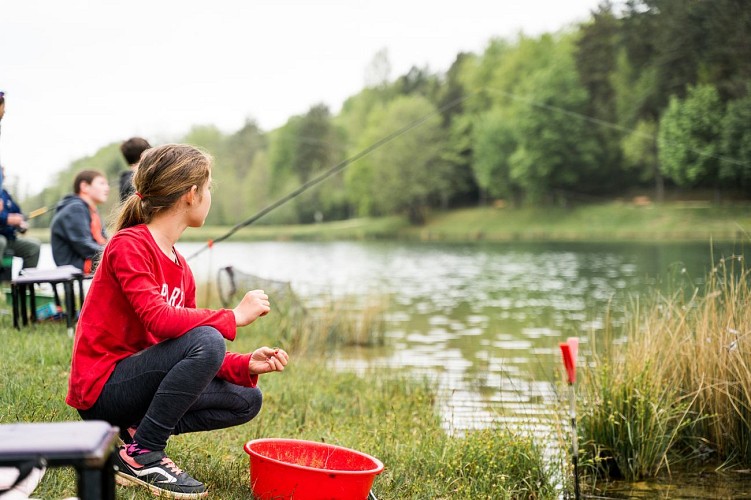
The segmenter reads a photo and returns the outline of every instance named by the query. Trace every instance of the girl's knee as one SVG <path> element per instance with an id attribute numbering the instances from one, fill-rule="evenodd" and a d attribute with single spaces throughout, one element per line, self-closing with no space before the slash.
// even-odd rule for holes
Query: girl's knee
<path id="1" fill-rule="evenodd" d="M 217 364 L 217 370 L 224 360 L 226 349 L 225 339 L 217 329 L 209 326 L 202 326 L 193 329 L 184 335 L 191 336 L 193 340 L 193 344 L 196 352 L 200 353 L 200 356 Z"/>
<path id="2" fill-rule="evenodd" d="M 261 409 L 262 405 L 263 396 L 261 390 L 257 388 L 249 388 L 244 392 L 244 396 L 246 400 L 247 404 L 247 410 L 245 416 L 245 421 L 247 422 L 251 420 L 257 416 Z"/>

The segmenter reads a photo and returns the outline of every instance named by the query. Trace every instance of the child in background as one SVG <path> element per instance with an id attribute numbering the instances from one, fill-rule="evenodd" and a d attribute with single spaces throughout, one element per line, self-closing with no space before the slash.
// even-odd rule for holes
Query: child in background
<path id="1" fill-rule="evenodd" d="M 87 274 L 93 273 L 107 239 L 97 208 L 107 201 L 110 189 L 108 182 L 103 173 L 95 170 L 85 170 L 77 173 L 73 183 L 73 193 L 65 196 L 56 206 L 50 229 L 51 236 L 50 241 L 54 261 L 57 266 L 72 265 Z"/>
<path id="2" fill-rule="evenodd" d="M 164 453 L 168 438 L 174 434 L 223 428 L 249 422 L 260 410 L 263 396 L 256 386 L 259 374 L 283 370 L 289 359 L 284 350 L 262 347 L 248 354 L 226 352 L 225 340 L 235 340 L 237 327 L 246 326 L 270 311 L 268 296 L 261 290 L 248 291 L 235 309 L 196 309 L 195 280 L 185 259 L 173 247 L 186 228 L 203 226 L 211 204 L 211 157 L 189 145 L 170 144 L 150 149 L 144 153 L 134 176 L 135 192 L 123 203 L 114 235 L 106 246 L 80 314 L 73 351 L 67 403 L 78 410 L 83 419 L 102 419 L 121 427 L 124 444 L 115 453 L 118 482 L 145 485 L 158 495 L 174 498 L 195 498 L 207 495 L 205 486 L 175 465 Z"/>
<path id="3" fill-rule="evenodd" d="M 140 137 L 132 137 L 121 144 L 120 149 L 122 154 L 128 165 L 128 169 L 120 174 L 119 183 L 120 201 L 123 202 L 134 192 L 134 188 L 132 182 L 135 170 L 143 152 L 152 147 L 147 140 Z"/>

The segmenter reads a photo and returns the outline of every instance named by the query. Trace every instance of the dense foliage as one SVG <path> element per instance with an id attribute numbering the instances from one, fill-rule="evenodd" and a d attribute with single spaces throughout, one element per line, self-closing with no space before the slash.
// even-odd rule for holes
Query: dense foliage
<path id="1" fill-rule="evenodd" d="M 411 124 L 420 123 L 349 165 L 343 174 L 337 174 L 262 219 L 260 223 L 305 223 L 372 215 L 406 214 L 413 223 L 421 223 L 430 209 L 474 205 L 501 199 L 511 204 L 556 203 L 560 205 L 641 193 L 662 201 L 664 193 L 690 189 L 713 192 L 715 199 L 748 195 L 743 189 L 751 182 L 751 135 L 748 125 L 751 114 L 751 11 L 744 0 L 630 0 L 622 2 L 604 1 L 586 23 L 559 33 L 490 40 L 482 54 L 461 53 L 444 73 L 416 67 L 391 81 L 387 51 L 380 51 L 373 60 L 367 87 L 345 101 L 338 115 L 319 103 L 274 131 L 263 131 L 251 120 L 235 133 L 225 134 L 211 126 L 197 127 L 176 140 L 202 145 L 216 157 L 217 193 L 209 224 L 235 224 L 336 165 Z M 52 186 L 25 204 L 30 207 L 51 206 L 67 191 L 74 173 L 84 167 L 105 170 L 113 185 L 124 164 L 114 143 L 90 157 L 75 161 Z"/>

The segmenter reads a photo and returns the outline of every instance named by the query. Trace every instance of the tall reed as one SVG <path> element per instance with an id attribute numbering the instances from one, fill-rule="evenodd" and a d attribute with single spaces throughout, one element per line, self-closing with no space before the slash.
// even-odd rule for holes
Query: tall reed
<path id="1" fill-rule="evenodd" d="M 749 287 L 749 273 L 739 256 L 721 258 L 700 284 L 686 280 L 682 286 L 668 294 L 655 293 L 632 301 L 622 329 L 608 328 L 601 339 L 591 339 L 591 363 L 582 373 L 581 433 L 587 457 L 598 473 L 611 477 L 623 476 L 627 479 L 653 477 L 681 462 L 712 459 L 718 463 L 751 465 L 751 360 L 751 291 Z"/>
<path id="2" fill-rule="evenodd" d="M 704 454 L 712 452 L 720 460 L 746 465 L 751 464 L 751 362 L 751 290 L 749 286 L 750 271 L 745 267 L 742 257 L 721 258 L 707 276 L 704 294 L 697 293 L 680 308 L 673 307 L 680 339 L 676 346 L 683 361 L 673 383 L 696 394 L 695 410 L 706 417 L 697 423 L 695 431 L 706 443 L 702 448 Z"/>

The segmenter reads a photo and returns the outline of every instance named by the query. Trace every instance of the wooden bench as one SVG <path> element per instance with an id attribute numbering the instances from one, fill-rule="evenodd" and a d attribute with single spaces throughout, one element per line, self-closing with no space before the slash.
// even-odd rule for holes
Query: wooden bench
<path id="1" fill-rule="evenodd" d="M 103 421 L 79 421 L 73 422 L 39 423 L 22 423 L 0 424 L 0 466 L 18 467 L 22 464 L 31 464 L 37 467 L 51 467 L 70 466 L 76 469 L 78 496 L 80 500 L 115 500 L 115 483 L 112 453 L 118 434 L 118 429 Z"/>
<path id="2" fill-rule="evenodd" d="M 80 297 L 80 304 L 83 304 L 84 295 L 83 280 L 88 278 L 81 270 L 73 266 L 67 265 L 49 269 L 27 268 L 23 270 L 23 274 L 11 281 L 12 312 L 14 328 L 20 329 L 19 318 L 23 326 L 28 325 L 30 319 L 32 323 L 37 322 L 36 307 L 35 285 L 47 283 L 52 286 L 57 306 L 63 307 L 69 335 L 73 336 L 73 325 L 77 311 L 75 300 L 74 284 L 77 283 Z M 64 292 L 64 301 L 61 301 L 57 291 L 57 284 L 62 284 Z M 27 311 L 27 292 L 28 294 L 28 303 L 30 311 Z"/>

